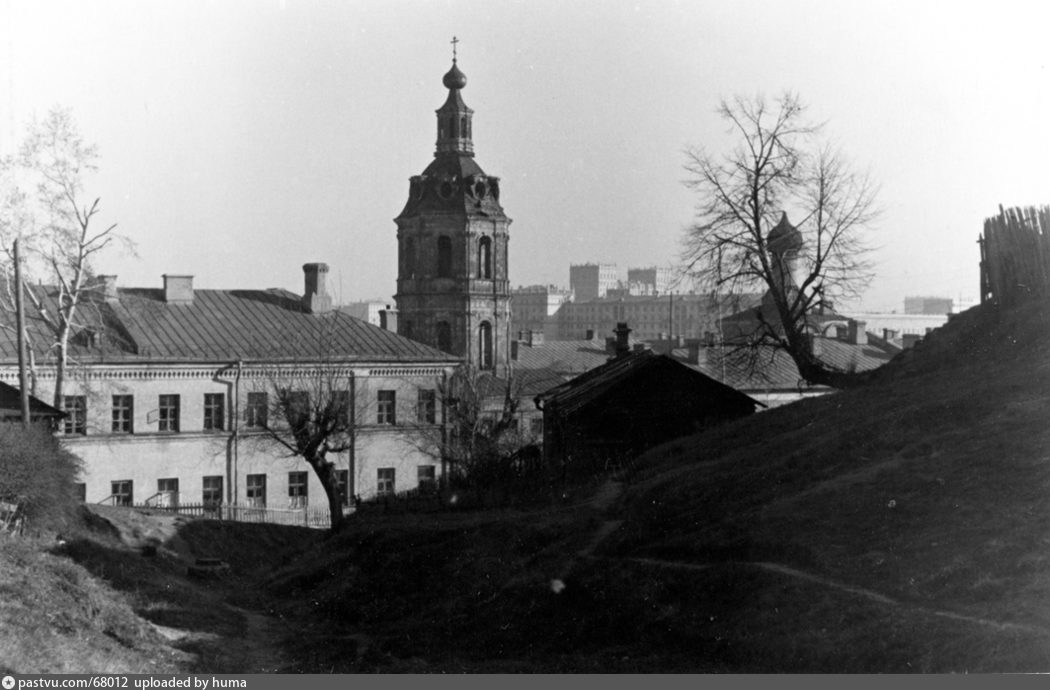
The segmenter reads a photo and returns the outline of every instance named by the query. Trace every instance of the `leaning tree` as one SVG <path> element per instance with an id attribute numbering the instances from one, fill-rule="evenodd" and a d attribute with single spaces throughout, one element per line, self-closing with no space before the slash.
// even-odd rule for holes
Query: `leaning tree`
<path id="1" fill-rule="evenodd" d="M 783 350 L 793 358 L 803 378 L 811 383 L 844 387 L 857 380 L 854 374 L 834 369 L 814 355 L 811 338 L 818 309 L 829 300 L 856 297 L 872 278 L 868 232 L 878 215 L 875 185 L 867 174 L 854 170 L 837 150 L 819 138 L 822 127 L 806 120 L 804 107 L 796 94 L 785 93 L 771 103 L 761 96 L 722 101 L 717 112 L 727 124 L 735 143 L 727 153 L 715 153 L 701 147 L 687 149 L 688 185 L 698 196 L 695 222 L 686 230 L 683 246 L 684 269 L 696 282 L 720 293 L 765 289 L 762 308 L 754 310 L 753 323 L 734 345 L 758 361 L 758 352 Z"/>

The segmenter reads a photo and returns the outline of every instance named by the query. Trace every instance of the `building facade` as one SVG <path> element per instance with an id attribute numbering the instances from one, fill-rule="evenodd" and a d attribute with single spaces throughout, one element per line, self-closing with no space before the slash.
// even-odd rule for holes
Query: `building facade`
<path id="1" fill-rule="evenodd" d="M 555 337 L 556 327 L 556 315 L 563 305 L 572 300 L 573 295 L 572 291 L 550 285 L 534 285 L 517 288 L 511 291 L 511 333 L 513 337 L 520 332 L 539 332 L 550 338 Z"/>
<path id="2" fill-rule="evenodd" d="M 333 310 L 325 284 L 326 264 L 304 265 L 305 294 L 301 296 L 282 290 L 194 290 L 191 276 L 165 276 L 163 288 L 117 288 L 115 277 L 107 277 L 81 313 L 91 320 L 74 333 L 73 366 L 63 386 L 62 408 L 66 415 L 58 427 L 65 446 L 83 459 L 82 491 L 86 501 L 137 504 L 157 499 L 275 508 L 327 506 L 324 490 L 308 464 L 276 439 L 287 436 L 287 423 L 279 417 L 275 401 L 282 391 L 341 405 L 348 415 L 347 450 L 332 455 L 346 501 L 413 489 L 441 478 L 441 460 L 427 449 L 426 438 L 440 434 L 442 419 L 438 388 L 460 362 L 457 358 Z M 40 322 L 30 321 L 37 397 L 52 398 L 56 371 L 47 361 L 48 333 Z M 17 351 L 3 340 L 0 379 L 17 380 Z M 54 289 L 32 287 L 44 304 L 56 297 Z"/>
<path id="3" fill-rule="evenodd" d="M 616 264 L 600 263 L 570 264 L 570 289 L 574 293 L 576 301 L 580 302 L 592 300 L 605 296 L 609 290 L 617 288 L 620 282 Z"/>
<path id="4" fill-rule="evenodd" d="M 486 174 L 475 161 L 472 134 L 472 110 L 466 106 L 461 96 L 467 80 L 454 61 L 451 69 L 442 78 L 449 95 L 437 114 L 437 143 L 434 159 L 421 175 L 410 178 L 409 200 L 397 218 L 398 272 L 396 300 L 398 312 L 398 334 L 463 358 L 478 369 L 499 372 L 506 371 L 510 345 L 510 299 L 508 273 L 508 229 L 511 222 L 500 205 L 500 179 Z"/>

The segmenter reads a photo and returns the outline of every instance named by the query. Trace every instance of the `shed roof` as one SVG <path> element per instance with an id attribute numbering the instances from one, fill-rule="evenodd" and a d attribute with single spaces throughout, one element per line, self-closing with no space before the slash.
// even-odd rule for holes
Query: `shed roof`
<path id="1" fill-rule="evenodd" d="M 548 405 L 555 406 L 563 413 L 570 414 L 599 398 L 615 386 L 635 376 L 664 367 L 672 367 L 680 370 L 678 374 L 719 394 L 743 403 L 758 405 L 762 404 L 743 393 L 665 355 L 657 355 L 648 349 L 616 358 L 569 381 L 536 396 L 537 405 L 543 407 Z"/>

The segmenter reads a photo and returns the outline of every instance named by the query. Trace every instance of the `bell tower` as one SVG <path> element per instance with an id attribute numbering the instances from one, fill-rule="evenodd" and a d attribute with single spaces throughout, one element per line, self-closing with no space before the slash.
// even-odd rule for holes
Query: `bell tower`
<path id="1" fill-rule="evenodd" d="M 437 112 L 437 141 L 433 160 L 421 174 L 410 178 L 409 199 L 397 218 L 398 270 L 396 301 L 399 311 L 398 334 L 464 358 L 476 368 L 506 374 L 510 347 L 510 309 L 508 267 L 508 227 L 511 222 L 500 205 L 499 178 L 487 175 L 475 161 L 472 134 L 472 111 L 461 98 L 468 79 L 458 67 L 454 43 L 453 65 L 441 80 L 449 95 Z"/>

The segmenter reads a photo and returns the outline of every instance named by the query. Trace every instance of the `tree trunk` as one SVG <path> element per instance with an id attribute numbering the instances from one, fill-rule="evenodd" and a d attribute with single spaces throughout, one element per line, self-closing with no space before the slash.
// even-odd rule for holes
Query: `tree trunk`
<path id="1" fill-rule="evenodd" d="M 315 456 L 307 459 L 308 464 L 313 468 L 325 491 L 330 511 L 330 528 L 331 534 L 339 531 L 344 523 L 344 517 L 342 509 L 342 502 L 339 490 L 334 464 L 322 456 Z"/>

